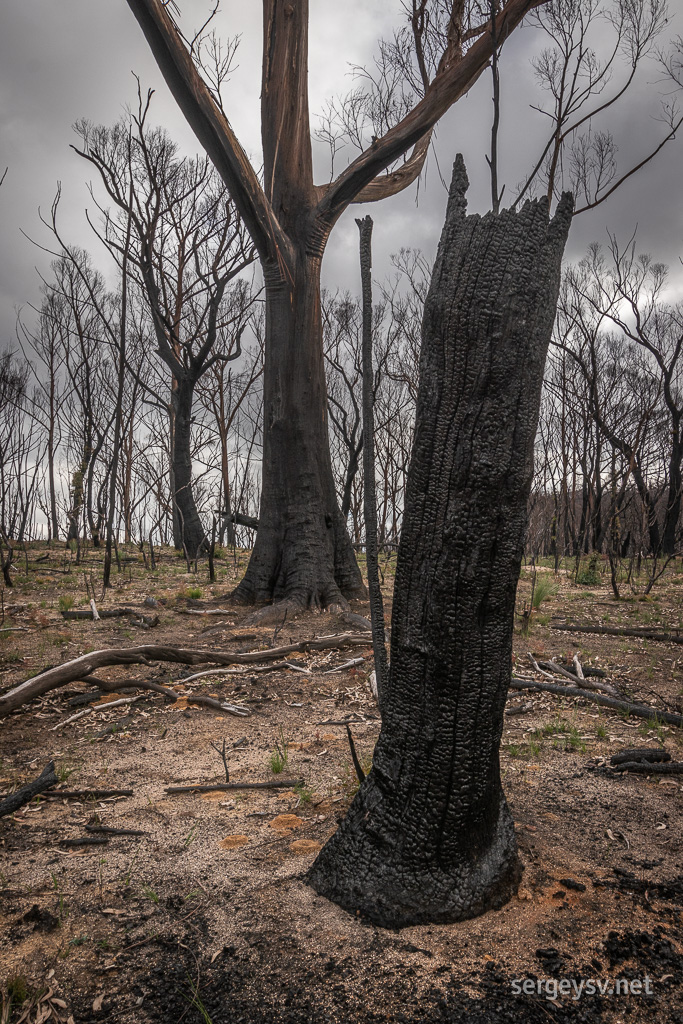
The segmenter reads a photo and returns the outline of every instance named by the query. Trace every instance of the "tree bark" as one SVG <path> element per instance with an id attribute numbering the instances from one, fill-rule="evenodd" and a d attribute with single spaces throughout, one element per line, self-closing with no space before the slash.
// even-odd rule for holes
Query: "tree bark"
<path id="1" fill-rule="evenodd" d="M 263 155 L 263 187 L 222 110 L 201 78 L 162 0 L 128 0 L 174 97 L 227 186 L 261 259 L 266 287 L 267 322 L 264 391 L 264 443 L 260 529 L 246 576 L 234 598 L 249 601 L 287 600 L 291 608 L 336 604 L 348 597 L 364 595 L 365 590 L 336 501 L 327 434 L 327 407 L 324 383 L 319 278 L 324 249 L 334 225 L 351 202 L 382 199 L 402 191 L 421 172 L 432 128 L 449 107 L 465 94 L 487 66 L 495 45 L 513 31 L 529 10 L 546 0 L 510 0 L 496 17 L 492 33 L 484 30 L 460 58 L 447 45 L 435 76 L 414 108 L 381 138 L 375 139 L 331 184 L 316 187 L 313 178 L 308 93 L 308 44 L 309 0 L 263 0 L 263 50 L 261 104 Z M 412 146 L 414 152 L 399 171 L 381 174 Z"/>
<path id="2" fill-rule="evenodd" d="M 365 590 L 336 497 L 328 437 L 327 404 L 320 309 L 320 260 L 301 253 L 292 287 L 278 280 L 266 282 L 266 342 L 265 346 L 262 490 L 257 538 L 245 577 L 234 592 L 235 599 L 251 603 L 285 600 L 293 610 L 343 604 L 345 599 L 364 596 Z"/>
<path id="3" fill-rule="evenodd" d="M 370 773 L 340 827 L 313 864 L 307 878 L 318 892 L 386 927 L 463 920 L 504 904 L 516 889 L 521 873 L 511 817 L 501 786 L 499 760 L 504 705 L 510 680 L 515 593 L 520 569 L 544 367 L 558 296 L 561 260 L 572 212 L 571 196 L 565 196 L 552 223 L 545 199 L 496 215 L 465 217 L 467 180 L 461 156 L 456 161 L 447 214 L 425 308 L 416 427 L 396 575 L 390 673 L 382 710 L 383 723 Z"/>
<path id="4" fill-rule="evenodd" d="M 356 220 L 360 233 L 360 256 L 362 291 L 362 413 L 363 437 L 364 505 L 366 552 L 366 564 L 372 628 L 376 686 L 378 701 L 381 709 L 388 670 L 383 600 L 379 578 L 377 514 L 375 479 L 375 445 L 372 343 L 372 321 L 371 240 L 373 223 L 371 217 Z"/>
<path id="5" fill-rule="evenodd" d="M 174 409 L 174 427 L 172 453 L 172 469 L 174 512 L 174 542 L 178 550 L 185 550 L 188 558 L 193 559 L 199 551 L 208 547 L 206 532 L 198 513 L 192 489 L 191 424 L 195 382 L 191 377 L 179 381 L 171 396 Z"/>

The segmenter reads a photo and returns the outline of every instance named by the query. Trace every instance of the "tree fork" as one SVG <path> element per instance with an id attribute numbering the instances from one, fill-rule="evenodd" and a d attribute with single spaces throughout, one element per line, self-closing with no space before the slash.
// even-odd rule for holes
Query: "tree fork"
<path id="1" fill-rule="evenodd" d="M 370 772 L 336 834 L 323 849 L 307 875 L 317 892 L 385 927 L 463 920 L 504 904 L 515 891 L 521 874 L 512 821 L 500 781 L 499 750 L 505 701 L 510 681 L 515 592 L 520 570 L 543 374 L 559 288 L 561 261 L 572 213 L 572 196 L 564 196 L 551 223 L 546 199 L 528 203 L 519 211 L 466 217 L 467 178 L 461 156 L 456 159 L 446 218 L 425 309 L 415 434 L 396 575 L 389 677 L 382 709 L 382 727 Z"/>

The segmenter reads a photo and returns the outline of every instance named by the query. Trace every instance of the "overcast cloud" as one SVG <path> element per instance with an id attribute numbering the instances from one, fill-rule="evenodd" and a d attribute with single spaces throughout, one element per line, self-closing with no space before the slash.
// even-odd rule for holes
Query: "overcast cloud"
<path id="1" fill-rule="evenodd" d="M 22 235 L 22 230 L 48 247 L 50 235 L 39 223 L 38 208 L 48 213 L 59 180 L 63 184 L 60 225 L 66 238 L 91 250 L 97 264 L 105 270 L 105 257 L 85 223 L 84 209 L 93 204 L 86 190 L 90 168 L 68 148 L 75 139 L 71 125 L 80 118 L 110 125 L 135 101 L 134 71 L 145 87 L 156 89 L 151 121 L 165 126 L 184 152 L 194 154 L 198 147 L 193 134 L 177 110 L 125 0 L 2 0 L 0 11 L 0 168 L 10 168 L 0 192 L 2 252 L 0 283 L 0 350 L 14 343 L 16 308 L 40 302 L 38 269 L 47 274 L 50 260 Z M 369 211 L 374 219 L 374 275 L 377 280 L 389 271 L 389 255 L 403 246 L 416 246 L 433 256 L 444 215 L 445 195 L 435 160 L 447 180 L 456 151 L 464 152 L 471 181 L 470 210 L 485 212 L 490 206 L 486 155 L 490 125 L 490 79 L 486 74 L 440 123 L 436 144 L 420 186 L 418 207 L 414 187 L 400 196 L 365 208 L 356 206 L 347 211 L 332 235 L 324 265 L 324 284 L 358 292 L 357 230 L 353 219 Z M 677 138 L 603 206 L 574 220 L 567 252 L 569 259 L 580 257 L 589 241 L 606 241 L 608 229 L 624 240 L 638 227 L 639 248 L 672 265 L 672 295 L 682 286 L 679 258 L 683 253 L 683 199 L 680 182 L 681 140 Z M 350 88 L 349 65 L 370 63 L 377 38 L 400 22 L 400 0 L 311 0 L 310 103 L 312 114 L 321 110 L 325 99 Z M 539 100 L 528 58 L 543 45 L 536 30 L 524 27 L 507 44 L 501 64 L 502 88 L 501 177 L 510 194 L 527 169 L 539 143 L 544 122 L 529 106 Z M 257 167 L 260 163 L 259 96 L 260 83 L 261 5 L 257 0 L 225 0 L 219 26 L 226 35 L 242 34 L 237 70 L 229 87 L 227 108 L 234 128 Z M 641 158 L 665 131 L 657 118 L 660 73 L 652 63 L 629 99 L 610 120 L 624 168 Z M 206 9 L 204 0 L 180 0 L 181 6 L 202 22 Z M 317 181 L 329 180 L 325 149 L 316 147 Z M 683 33 L 683 12 L 673 12 L 668 37 Z"/>

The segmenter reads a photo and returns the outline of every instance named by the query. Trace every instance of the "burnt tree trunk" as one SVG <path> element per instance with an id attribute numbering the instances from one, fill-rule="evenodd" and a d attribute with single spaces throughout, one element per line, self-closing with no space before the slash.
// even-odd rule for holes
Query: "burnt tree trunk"
<path id="1" fill-rule="evenodd" d="M 199 551 L 208 550 L 208 539 L 195 503 L 192 487 L 192 464 L 191 429 L 195 382 L 192 376 L 187 377 L 178 381 L 171 397 L 173 408 L 173 434 L 171 450 L 172 471 L 171 472 L 173 509 L 174 539 L 175 547 L 186 552 L 187 558 L 194 559 Z"/>
<path id="2" fill-rule="evenodd" d="M 562 255 L 572 212 L 571 196 L 565 196 L 552 223 L 546 199 L 526 204 L 519 212 L 465 216 L 467 179 L 461 157 L 456 162 L 446 218 L 425 309 L 415 435 L 395 582 L 390 673 L 382 708 L 383 723 L 371 770 L 336 834 L 321 851 L 307 877 L 318 892 L 386 927 L 461 920 L 503 905 L 515 891 L 521 874 L 511 816 L 501 787 L 499 757 L 504 705 L 510 680 L 515 592 L 521 564 L 543 371 L 556 308 Z"/>
<path id="3" fill-rule="evenodd" d="M 308 95 L 309 0 L 263 0 L 263 52 L 261 98 L 262 184 L 224 113 L 199 73 L 162 0 L 128 0 L 174 97 L 222 177 L 259 253 L 266 287 L 267 326 L 264 389 L 264 427 L 260 526 L 247 574 L 233 596 L 246 601 L 284 600 L 292 608 L 335 604 L 365 592 L 335 496 L 328 439 L 320 309 L 319 268 L 331 230 L 350 203 L 374 201 L 400 193 L 421 174 L 435 124 L 479 77 L 502 38 L 507 38 L 538 0 L 510 0 L 497 12 L 491 31 L 482 31 L 463 54 L 455 54 L 465 18 L 454 7 L 453 24 L 433 81 L 425 84 L 424 96 L 395 126 L 376 139 L 327 186 L 314 183 Z M 397 169 L 386 170 L 411 149 L 412 153 Z"/>
<path id="4" fill-rule="evenodd" d="M 337 502 L 328 439 L 327 402 L 320 307 L 320 260 L 300 253 L 293 285 L 277 279 L 266 280 L 266 327 L 264 395 L 262 486 L 258 534 L 246 574 L 233 596 L 245 602 L 285 602 L 293 609 L 343 604 L 344 600 L 365 593 L 347 530 Z"/>

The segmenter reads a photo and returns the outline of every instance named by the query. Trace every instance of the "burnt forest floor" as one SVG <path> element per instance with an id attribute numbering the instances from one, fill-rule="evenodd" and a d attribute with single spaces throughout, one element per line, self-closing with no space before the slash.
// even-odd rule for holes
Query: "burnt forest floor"
<path id="1" fill-rule="evenodd" d="M 683 777 L 614 776 L 603 765 L 613 753 L 630 746 L 662 746 L 683 760 L 683 737 L 679 729 L 628 717 L 579 699 L 511 690 L 505 724 L 501 759 L 504 783 L 516 823 L 524 874 L 518 896 L 503 909 L 464 923 L 386 931 L 349 915 L 308 888 L 302 876 L 345 812 L 357 786 L 343 723 L 349 718 L 361 760 L 368 769 L 380 724 L 368 684 L 372 650 L 368 647 L 290 655 L 307 674 L 290 669 L 268 673 L 211 675 L 183 687 L 183 678 L 200 670 L 172 664 L 104 669 L 97 675 L 117 683 L 142 677 L 187 691 L 173 704 L 148 691 L 136 703 L 107 709 L 116 694 L 78 704 L 93 684 L 73 683 L 25 706 L 0 723 L 0 789 L 4 794 L 35 777 L 54 757 L 62 789 L 127 788 L 134 795 L 94 800 L 40 798 L 0 822 L 0 1020 L 187 1024 L 353 1022 L 683 1022 L 683 835 L 680 817 Z M 156 643 L 247 652 L 358 628 L 342 616 L 307 615 L 276 627 L 243 625 L 247 610 L 230 608 L 224 615 L 187 614 L 221 607 L 246 565 L 247 554 L 224 552 L 211 585 L 204 562 L 195 575 L 169 550 L 151 571 L 131 547 L 100 610 L 126 604 L 152 615 L 144 598 L 155 598 L 160 624 L 144 631 L 127 619 L 65 620 L 59 609 L 87 608 L 86 581 L 97 589 L 102 567 L 95 550 L 77 567 L 72 553 L 35 543 L 17 561 L 13 588 L 4 590 L 0 646 L 0 691 L 89 650 Z M 659 708 L 683 711 L 683 645 L 557 629 L 563 622 L 675 630 L 682 625 L 683 572 L 676 562 L 647 598 L 615 602 L 599 569 L 594 585 L 576 584 L 571 565 L 539 569 L 535 579 L 552 581 L 527 634 L 515 634 L 516 672 L 532 674 L 528 654 L 601 668 L 623 696 Z M 166 786 L 226 781 L 220 754 L 225 739 L 231 782 L 299 781 L 297 788 L 169 795 Z M 608 983 L 648 979 L 651 995 L 565 994 L 552 1001 L 553 984 L 563 978 Z M 219 696 L 252 712 L 242 719 L 191 704 L 191 692 Z M 140 830 L 93 846 L 67 846 L 63 841 L 92 836 L 86 825 Z M 531 598 L 531 568 L 520 579 L 519 610 Z M 394 562 L 386 563 L 387 622 Z M 328 670 L 363 655 L 365 662 L 336 673 Z M 67 718 L 93 703 L 94 710 L 66 725 Z M 514 992 L 533 980 L 535 993 Z"/>

